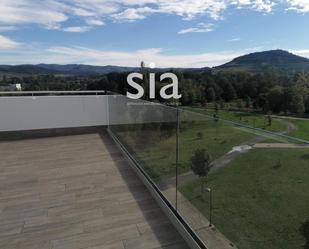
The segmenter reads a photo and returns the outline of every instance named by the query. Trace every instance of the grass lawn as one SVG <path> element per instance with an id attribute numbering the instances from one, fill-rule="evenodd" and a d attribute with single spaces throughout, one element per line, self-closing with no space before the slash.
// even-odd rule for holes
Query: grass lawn
<path id="1" fill-rule="evenodd" d="M 179 173 L 183 173 L 190 170 L 190 158 L 196 149 L 206 149 L 213 159 L 215 159 L 229 152 L 232 148 L 257 136 L 257 135 L 245 131 L 237 127 L 206 119 L 201 120 L 200 119 L 189 123 L 184 121 L 180 123 L 179 146 Z M 161 135 L 159 130 L 152 129 L 142 130 L 124 131 L 116 132 L 128 149 L 132 155 L 137 159 L 153 180 L 161 180 L 170 177 L 175 176 L 176 158 L 176 138 L 175 133 L 167 137 Z"/>
<path id="2" fill-rule="evenodd" d="M 242 155 L 234 160 L 230 166 L 209 175 L 208 182 L 208 186 L 213 189 L 213 203 L 214 207 L 213 222 L 221 232 L 241 249 L 307 249 L 309 244 L 308 228 L 309 226 L 309 149 L 254 149 L 247 153 Z M 181 190 L 186 197 L 207 217 L 209 216 L 209 205 L 207 197 L 201 198 L 200 191 L 200 184 L 197 180 L 196 182 L 183 186 Z M 307 247 L 303 246 L 307 243 Z"/>
<path id="3" fill-rule="evenodd" d="M 233 112 L 222 110 L 220 110 L 218 116 L 223 119 L 228 120 L 257 128 L 264 129 L 267 131 L 278 132 L 286 131 L 287 130 L 287 126 L 284 122 L 280 122 L 277 118 L 272 120 L 272 125 L 270 126 L 269 127 L 268 122 L 267 117 L 266 117 L 262 115 L 258 115 L 250 113 L 239 112 Z M 184 109 L 212 116 L 215 114 L 215 111 L 211 109 L 207 109 L 199 107 L 185 107 Z"/>
<path id="4" fill-rule="evenodd" d="M 309 120 L 304 120 L 288 119 L 289 121 L 290 122 L 294 124 L 297 128 L 297 130 L 289 134 L 289 135 L 293 136 L 297 138 L 304 139 L 309 141 Z"/>
<path id="5" fill-rule="evenodd" d="M 193 125 L 190 124 L 188 129 L 180 133 L 179 140 L 179 164 L 180 168 L 186 171 L 190 170 L 190 159 L 193 153 L 198 149 L 205 149 L 210 155 L 213 161 L 214 160 L 222 156 L 231 151 L 234 146 L 238 146 L 243 143 L 253 139 L 258 135 L 249 132 L 249 131 L 241 129 L 238 127 L 231 125 L 224 124 L 221 122 L 208 121 Z M 202 138 L 198 138 L 198 134 L 202 134 Z"/>

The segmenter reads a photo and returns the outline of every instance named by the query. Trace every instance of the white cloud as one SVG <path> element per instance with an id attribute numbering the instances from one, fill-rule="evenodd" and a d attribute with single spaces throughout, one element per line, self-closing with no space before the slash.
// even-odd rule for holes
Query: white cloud
<path id="1" fill-rule="evenodd" d="M 227 8 L 227 1 L 223 0 L 185 0 L 187 1 L 179 0 L 160 0 L 158 4 L 158 10 L 163 13 L 171 14 L 175 14 L 183 17 L 184 19 L 189 20 L 194 18 L 200 15 L 207 15 L 216 20 L 220 18 L 220 13 Z"/>
<path id="2" fill-rule="evenodd" d="M 291 7 L 289 9 L 298 11 L 299 12 L 309 12 L 309 1 L 307 0 L 287 0 Z"/>
<path id="3" fill-rule="evenodd" d="M 300 12 L 309 12 L 309 0 L 39 0 L 1 0 L 0 17 L 0 26 L 14 26 L 32 24 L 37 24 L 49 29 L 61 29 L 65 22 L 71 19 L 78 20 L 79 26 L 101 26 L 110 21 L 129 21 L 142 20 L 152 14 L 157 13 L 180 16 L 185 20 L 191 20 L 200 16 L 206 16 L 214 20 L 218 20 L 224 17 L 226 11 L 230 8 L 245 8 L 265 13 L 269 13 L 274 11 L 274 5 L 280 5 L 287 6 L 288 9 Z M 193 27 L 188 32 L 194 32 L 197 30 Z"/>
<path id="4" fill-rule="evenodd" d="M 73 11 L 75 15 L 83 17 L 89 17 L 93 16 L 93 12 L 89 11 L 85 9 L 79 8 L 73 8 Z"/>
<path id="5" fill-rule="evenodd" d="M 49 6 L 48 1 L 39 1 L 41 2 L 30 0 L 16 0 L 12 1 L 8 0 L 1 0 L 0 17 L 0 24 L 5 24 L 14 25 L 32 23 L 39 24 L 43 25 L 47 27 L 52 27 L 58 24 L 67 20 L 68 18 L 64 13 L 60 11 L 55 8 Z"/>
<path id="6" fill-rule="evenodd" d="M 131 8 L 127 9 L 122 12 L 112 15 L 113 18 L 118 21 L 131 21 L 140 20 L 145 18 L 147 13 L 151 13 L 156 11 L 152 9 L 147 7 L 143 7 L 145 8 L 135 8 L 137 9 Z"/>
<path id="7" fill-rule="evenodd" d="M 89 25 L 94 26 L 102 26 L 106 24 L 102 21 L 103 20 L 92 18 L 88 19 L 86 19 L 86 23 Z"/>
<path id="8" fill-rule="evenodd" d="M 200 23 L 196 26 L 198 27 L 194 27 L 180 30 L 178 33 L 179 34 L 196 33 L 205 33 L 212 32 L 214 29 L 214 24 Z"/>
<path id="9" fill-rule="evenodd" d="M 297 55 L 304 57 L 309 58 L 309 49 L 304 49 L 302 50 L 291 50 L 291 52 Z"/>
<path id="10" fill-rule="evenodd" d="M 270 12 L 275 3 L 282 0 L 43 0 L 39 1 L 35 0 L 1 0 L 0 17 L 0 25 L 13 25 L 38 24 L 50 29 L 59 29 L 63 23 L 71 18 L 78 18 L 83 21 L 88 25 L 99 26 L 103 25 L 107 20 L 126 21 L 131 21 L 144 19 L 148 15 L 154 13 L 161 13 L 180 16 L 184 19 L 188 20 L 204 15 L 208 16 L 213 19 L 217 20 L 222 17 L 224 10 L 231 6 L 251 8 L 259 11 Z M 283 0 L 290 2 L 291 5 L 301 7 L 306 4 L 305 0 Z"/>
<path id="11" fill-rule="evenodd" d="M 272 11 L 274 6 L 278 3 L 283 1 L 281 0 L 231 0 L 231 4 L 236 6 L 239 8 L 250 8 L 261 12 L 265 12 L 268 13 Z"/>
<path id="12" fill-rule="evenodd" d="M 86 26 L 73 26 L 71 27 L 66 27 L 62 29 L 63 31 L 67 32 L 76 33 L 80 33 L 85 32 L 90 30 L 90 27 Z"/>
<path id="13" fill-rule="evenodd" d="M 20 46 L 22 44 L 20 43 L 19 43 L 7 37 L 0 35 L 0 50 L 7 50 L 14 49 Z"/>
<path id="14" fill-rule="evenodd" d="M 253 6 L 256 10 L 269 13 L 269 11 L 270 13 L 275 5 L 276 5 L 274 1 L 268 0 L 255 0 L 253 4 Z"/>
<path id="15" fill-rule="evenodd" d="M 242 40 L 239 38 L 234 38 L 226 41 L 229 42 L 237 42 Z"/>
<path id="16" fill-rule="evenodd" d="M 0 26 L 0 32 L 14 31 L 17 30 L 17 27 L 13 26 Z"/>

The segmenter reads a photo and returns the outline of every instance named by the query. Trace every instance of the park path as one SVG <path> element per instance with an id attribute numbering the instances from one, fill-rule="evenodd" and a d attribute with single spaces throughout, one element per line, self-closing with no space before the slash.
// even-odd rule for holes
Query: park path
<path id="1" fill-rule="evenodd" d="M 280 133 L 286 135 L 291 133 L 297 130 L 299 128 L 296 125 L 286 119 L 276 118 L 276 120 L 287 125 L 287 130 L 283 132 Z M 275 117 L 277 117 L 276 115 Z"/>
<path id="2" fill-rule="evenodd" d="M 284 119 L 297 120 L 308 121 L 309 123 L 309 119 L 307 118 L 303 118 L 297 117 L 285 116 L 273 115 L 271 116 L 279 119 Z"/>
<path id="3" fill-rule="evenodd" d="M 307 144 L 301 144 L 283 143 L 258 143 L 254 145 L 253 148 L 272 148 L 285 149 L 289 148 L 294 149 L 300 149 L 309 148 L 309 145 Z"/>

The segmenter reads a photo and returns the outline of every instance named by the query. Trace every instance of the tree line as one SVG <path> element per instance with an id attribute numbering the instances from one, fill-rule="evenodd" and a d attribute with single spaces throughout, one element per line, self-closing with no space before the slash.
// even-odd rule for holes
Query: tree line
<path id="1" fill-rule="evenodd" d="M 216 103 L 223 107 L 225 103 L 235 103 L 240 108 L 250 108 L 265 112 L 299 114 L 309 113 L 309 73 L 301 72 L 288 73 L 283 71 L 269 70 L 262 73 L 236 72 L 237 71 L 225 72 L 218 72 L 210 70 L 199 71 L 189 71 L 183 72 L 177 71 L 173 72 L 178 76 L 180 92 L 183 95 L 178 104 L 189 106 L 195 105 L 206 106 L 210 103 Z M 91 76 L 67 76 L 45 75 L 34 75 L 22 77 L 3 77 L 0 81 L 0 85 L 12 83 L 21 83 L 24 90 L 107 90 L 119 93 L 124 94 L 128 91 L 134 91 L 127 83 L 127 77 L 128 73 L 108 73 L 110 74 Z M 147 99 L 147 95 L 148 81 L 139 83 L 145 88 L 145 99 Z M 158 90 L 166 83 L 159 83 L 159 73 L 156 73 Z M 163 102 L 167 100 L 157 99 L 157 101 Z"/>

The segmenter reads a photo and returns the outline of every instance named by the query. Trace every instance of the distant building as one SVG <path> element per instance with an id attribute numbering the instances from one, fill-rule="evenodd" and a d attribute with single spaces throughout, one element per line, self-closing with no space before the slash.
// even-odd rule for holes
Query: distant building
<path id="1" fill-rule="evenodd" d="M 19 83 L 17 84 L 1 85 L 0 86 L 0 91 L 21 91 L 22 89 L 22 85 Z"/>
<path id="2" fill-rule="evenodd" d="M 16 91 L 21 91 L 22 89 L 20 82 L 19 84 L 15 84 L 15 87 Z"/>

